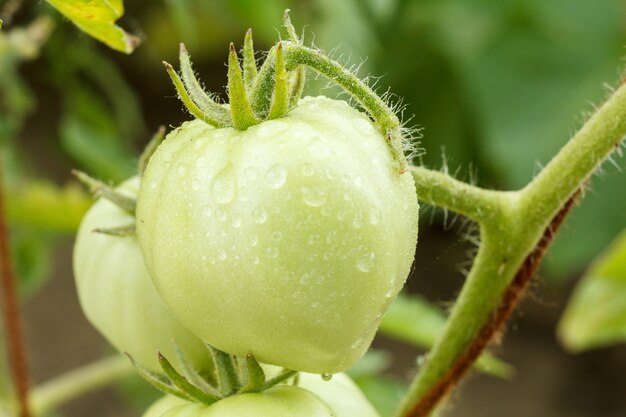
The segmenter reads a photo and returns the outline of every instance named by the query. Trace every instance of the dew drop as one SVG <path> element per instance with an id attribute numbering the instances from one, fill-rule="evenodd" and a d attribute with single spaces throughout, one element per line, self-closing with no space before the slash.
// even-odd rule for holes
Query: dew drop
<path id="1" fill-rule="evenodd" d="M 267 219 L 267 212 L 264 208 L 260 207 L 258 207 L 253 211 L 252 216 L 254 220 L 257 224 L 264 224 Z"/>
<path id="2" fill-rule="evenodd" d="M 280 241 L 282 239 L 283 235 L 280 231 L 274 231 L 272 235 L 272 239 L 275 241 Z"/>
<path id="3" fill-rule="evenodd" d="M 149 184 L 149 187 L 152 189 L 156 189 L 156 188 L 158 184 L 159 183 L 155 180 L 151 180 Z"/>
<path id="4" fill-rule="evenodd" d="M 366 273 L 371 271 L 371 270 L 374 266 L 375 255 L 373 252 L 369 252 L 358 259 L 356 265 L 359 271 L 366 272 Z"/>
<path id="5" fill-rule="evenodd" d="M 363 215 L 361 211 L 358 211 L 355 215 L 354 219 L 353 220 L 353 227 L 355 228 L 359 228 L 363 227 L 364 222 L 363 219 Z"/>
<path id="6" fill-rule="evenodd" d="M 238 228 L 241 226 L 242 220 L 240 216 L 236 215 L 234 216 L 233 216 L 231 220 L 231 224 L 233 228 Z"/>
<path id="7" fill-rule="evenodd" d="M 356 176 L 354 179 L 354 182 L 355 186 L 360 187 L 364 186 L 363 185 L 363 180 L 360 176 Z"/>
<path id="8" fill-rule="evenodd" d="M 268 247 L 266 250 L 266 254 L 267 254 L 269 258 L 273 259 L 277 258 L 279 254 L 279 250 L 275 247 Z"/>
<path id="9" fill-rule="evenodd" d="M 218 249 L 218 257 L 220 261 L 223 261 L 227 259 L 227 254 L 224 250 L 220 249 L 219 251 Z"/>
<path id="10" fill-rule="evenodd" d="M 217 202 L 221 204 L 226 204 L 232 201 L 234 197 L 235 193 L 235 179 L 230 171 L 223 171 L 215 180 L 212 187 L 213 195 Z"/>
<path id="11" fill-rule="evenodd" d="M 183 166 L 179 166 L 181 167 L 178 167 L 177 172 L 178 176 L 182 178 L 183 177 L 186 175 L 186 170 Z"/>
<path id="12" fill-rule="evenodd" d="M 253 235 L 250 242 L 252 247 L 256 247 L 258 245 L 259 241 L 257 236 L 255 235 Z"/>
<path id="13" fill-rule="evenodd" d="M 216 217 L 218 221 L 222 222 L 226 220 L 228 216 L 226 212 L 222 209 L 218 208 L 215 213 L 216 213 Z"/>
<path id="14" fill-rule="evenodd" d="M 326 196 L 324 192 L 320 190 L 304 187 L 302 189 L 303 201 L 310 206 L 314 207 L 318 207 L 322 205 L 326 202 Z"/>
<path id="15" fill-rule="evenodd" d="M 194 180 L 192 183 L 192 189 L 197 191 L 198 190 L 200 189 L 200 184 L 199 182 Z"/>
<path id="16" fill-rule="evenodd" d="M 282 187 L 286 182 L 288 171 L 286 167 L 282 165 L 278 164 L 273 166 L 266 172 L 266 184 L 269 189 L 278 189 Z"/>
<path id="17" fill-rule="evenodd" d="M 260 261 L 259 257 L 255 256 L 252 259 L 252 263 L 253 265 L 257 265 L 261 262 Z"/>
<path id="18" fill-rule="evenodd" d="M 327 382 L 331 380 L 333 376 L 332 374 L 328 373 L 325 373 L 321 374 L 322 381 L 323 380 Z"/>

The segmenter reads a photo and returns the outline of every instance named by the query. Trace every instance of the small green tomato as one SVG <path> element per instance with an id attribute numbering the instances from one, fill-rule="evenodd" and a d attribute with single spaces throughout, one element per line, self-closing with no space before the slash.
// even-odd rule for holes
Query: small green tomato
<path id="1" fill-rule="evenodd" d="M 173 339 L 187 355 L 192 364 L 200 369 L 207 369 L 211 363 L 203 343 L 177 321 L 161 300 L 150 279 L 135 236 L 120 237 L 94 232 L 97 228 L 115 228 L 132 224 L 134 217 L 104 198 L 99 198 L 82 220 L 75 243 L 73 261 L 74 272 L 80 303 L 87 318 L 118 350 L 129 353 L 137 362 L 154 370 L 159 370 L 157 350 L 172 358 L 176 357 L 173 345 Z M 139 178 L 128 179 L 117 190 L 131 197 L 135 197 L 139 186 Z"/>
<path id="2" fill-rule="evenodd" d="M 242 131 L 231 128 L 216 129 L 198 120 L 185 123 L 170 134 L 149 161 L 139 192 L 137 212 L 137 234 L 147 266 L 155 286 L 174 314 L 197 336 L 224 351 L 239 356 L 250 354 L 262 362 L 313 373 L 334 373 L 347 369 L 366 353 L 384 313 L 403 286 L 412 263 L 417 237 L 418 207 L 412 175 L 399 174 L 385 139 L 366 116 L 344 102 L 321 97 L 307 97 L 280 119 L 266 121 Z"/>
<path id="3" fill-rule="evenodd" d="M 260 393 L 241 394 L 223 399 L 209 406 L 197 403 L 191 403 L 176 397 L 167 396 L 158 401 L 145 413 L 143 417 L 297 417 L 338 417 L 323 401 L 309 391 L 293 386 L 280 385 Z"/>

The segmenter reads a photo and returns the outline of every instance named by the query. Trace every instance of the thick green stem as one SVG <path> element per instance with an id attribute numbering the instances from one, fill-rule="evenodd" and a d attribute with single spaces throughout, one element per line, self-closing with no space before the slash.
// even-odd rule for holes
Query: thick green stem
<path id="1" fill-rule="evenodd" d="M 448 178 L 442 177 L 443 184 L 431 189 L 424 178 L 441 176 L 422 169 L 416 169 L 418 188 L 432 202 L 473 217 L 481 223 L 482 243 L 472 269 L 452 311 L 445 330 L 429 355 L 428 360 L 418 374 L 396 415 L 407 417 L 427 416 L 457 383 L 480 352 L 501 328 L 518 301 L 556 230 L 574 204 L 579 191 L 601 162 L 607 158 L 613 150 L 618 148 L 626 133 L 626 88 L 622 85 L 532 182 L 523 190 L 513 193 L 497 193 L 502 199 L 487 199 L 500 205 L 495 217 L 484 217 L 456 199 L 454 190 L 464 190 L 463 186 Z M 484 206 L 483 195 L 470 187 L 467 197 Z"/>
<path id="2" fill-rule="evenodd" d="M 128 359 L 124 357 L 117 356 L 105 359 L 69 372 L 59 377 L 53 379 L 33 389 L 31 400 L 33 411 L 35 416 L 41 416 L 47 414 L 63 404 L 86 393 L 100 388 L 110 384 L 134 373 L 134 369 Z"/>

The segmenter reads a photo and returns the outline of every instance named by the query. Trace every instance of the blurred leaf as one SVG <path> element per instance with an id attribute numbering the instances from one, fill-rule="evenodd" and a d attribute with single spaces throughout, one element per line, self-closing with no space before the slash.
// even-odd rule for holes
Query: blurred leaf
<path id="1" fill-rule="evenodd" d="M 558 333 L 563 344 L 570 350 L 576 352 L 618 343 L 626 341 L 626 231 L 624 231 L 608 249 L 597 259 L 586 273 L 576 288 L 559 325 Z"/>
<path id="2" fill-rule="evenodd" d="M 81 90 L 73 90 L 68 99 L 67 110 L 61 121 L 60 130 L 61 142 L 66 152 L 78 161 L 87 172 L 103 179 L 118 182 L 123 180 L 134 174 L 136 169 L 134 156 L 125 147 L 109 110 L 97 95 L 85 88 Z"/>
<path id="3" fill-rule="evenodd" d="M 372 376 L 366 377 L 357 377 L 353 380 L 359 387 L 372 404 L 379 412 L 383 417 L 387 416 L 391 416 L 407 390 L 407 386 L 401 382 L 390 377 Z"/>
<path id="4" fill-rule="evenodd" d="M 122 0 L 48 0 L 46 1 L 54 7 L 83 31 L 114 49 L 128 54 L 132 52 L 139 43 L 139 38 L 133 35 L 127 33 L 122 29 L 115 25 L 115 21 L 123 15 L 124 11 Z"/>
<path id="5" fill-rule="evenodd" d="M 444 328 L 446 320 L 444 313 L 438 308 L 420 297 L 401 294 L 388 310 L 383 319 L 379 329 L 381 333 L 423 348 L 431 348 Z M 504 378 L 509 378 L 514 371 L 513 367 L 501 361 L 488 353 L 484 353 L 476 363 L 476 368 L 480 371 Z"/>
<path id="6" fill-rule="evenodd" d="M 7 213 L 10 223 L 14 225 L 31 228 L 40 231 L 47 231 L 59 233 L 75 233 L 84 214 L 92 203 L 91 197 L 77 184 L 72 184 L 64 187 L 60 187 L 47 182 L 30 180 L 31 181 L 8 185 Z"/>
<path id="7" fill-rule="evenodd" d="M 9 31 L 0 32 L 0 144 L 4 144 L 19 132 L 26 117 L 34 108 L 35 100 L 30 90 L 19 73 L 19 66 L 25 61 L 33 60 L 38 57 L 40 48 L 47 40 L 53 26 L 51 20 L 46 17 L 39 17 L 25 27 L 17 27 Z"/>
<path id="8" fill-rule="evenodd" d="M 37 231 L 32 230 L 19 230 L 11 234 L 11 247 L 15 271 L 16 275 L 19 280 L 19 292 L 22 297 L 26 297 L 35 293 L 46 281 L 49 276 L 50 269 L 52 261 L 50 252 L 53 246 L 50 240 Z"/>

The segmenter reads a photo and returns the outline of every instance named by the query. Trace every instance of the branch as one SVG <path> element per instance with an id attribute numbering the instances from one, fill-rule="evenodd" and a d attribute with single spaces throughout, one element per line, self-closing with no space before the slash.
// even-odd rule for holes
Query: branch
<path id="1" fill-rule="evenodd" d="M 482 189 L 455 179 L 447 174 L 422 167 L 409 167 L 415 183 L 418 198 L 431 204 L 452 210 L 480 223 L 492 221 L 498 214 L 508 198 L 509 193 Z"/>
<path id="2" fill-rule="evenodd" d="M 448 370 L 419 400 L 404 416 L 409 417 L 426 417 L 430 415 L 438 404 L 460 381 L 466 375 L 482 352 L 501 331 L 525 292 L 531 280 L 534 276 L 548 247 L 553 240 L 556 233 L 580 196 L 580 191 L 578 190 L 552 220 L 550 224 L 546 229 L 542 238 L 531 254 L 528 255 L 515 275 L 514 279 L 506 289 L 499 305 L 492 313 L 490 318 L 482 327 L 473 341 L 464 352 Z"/>

